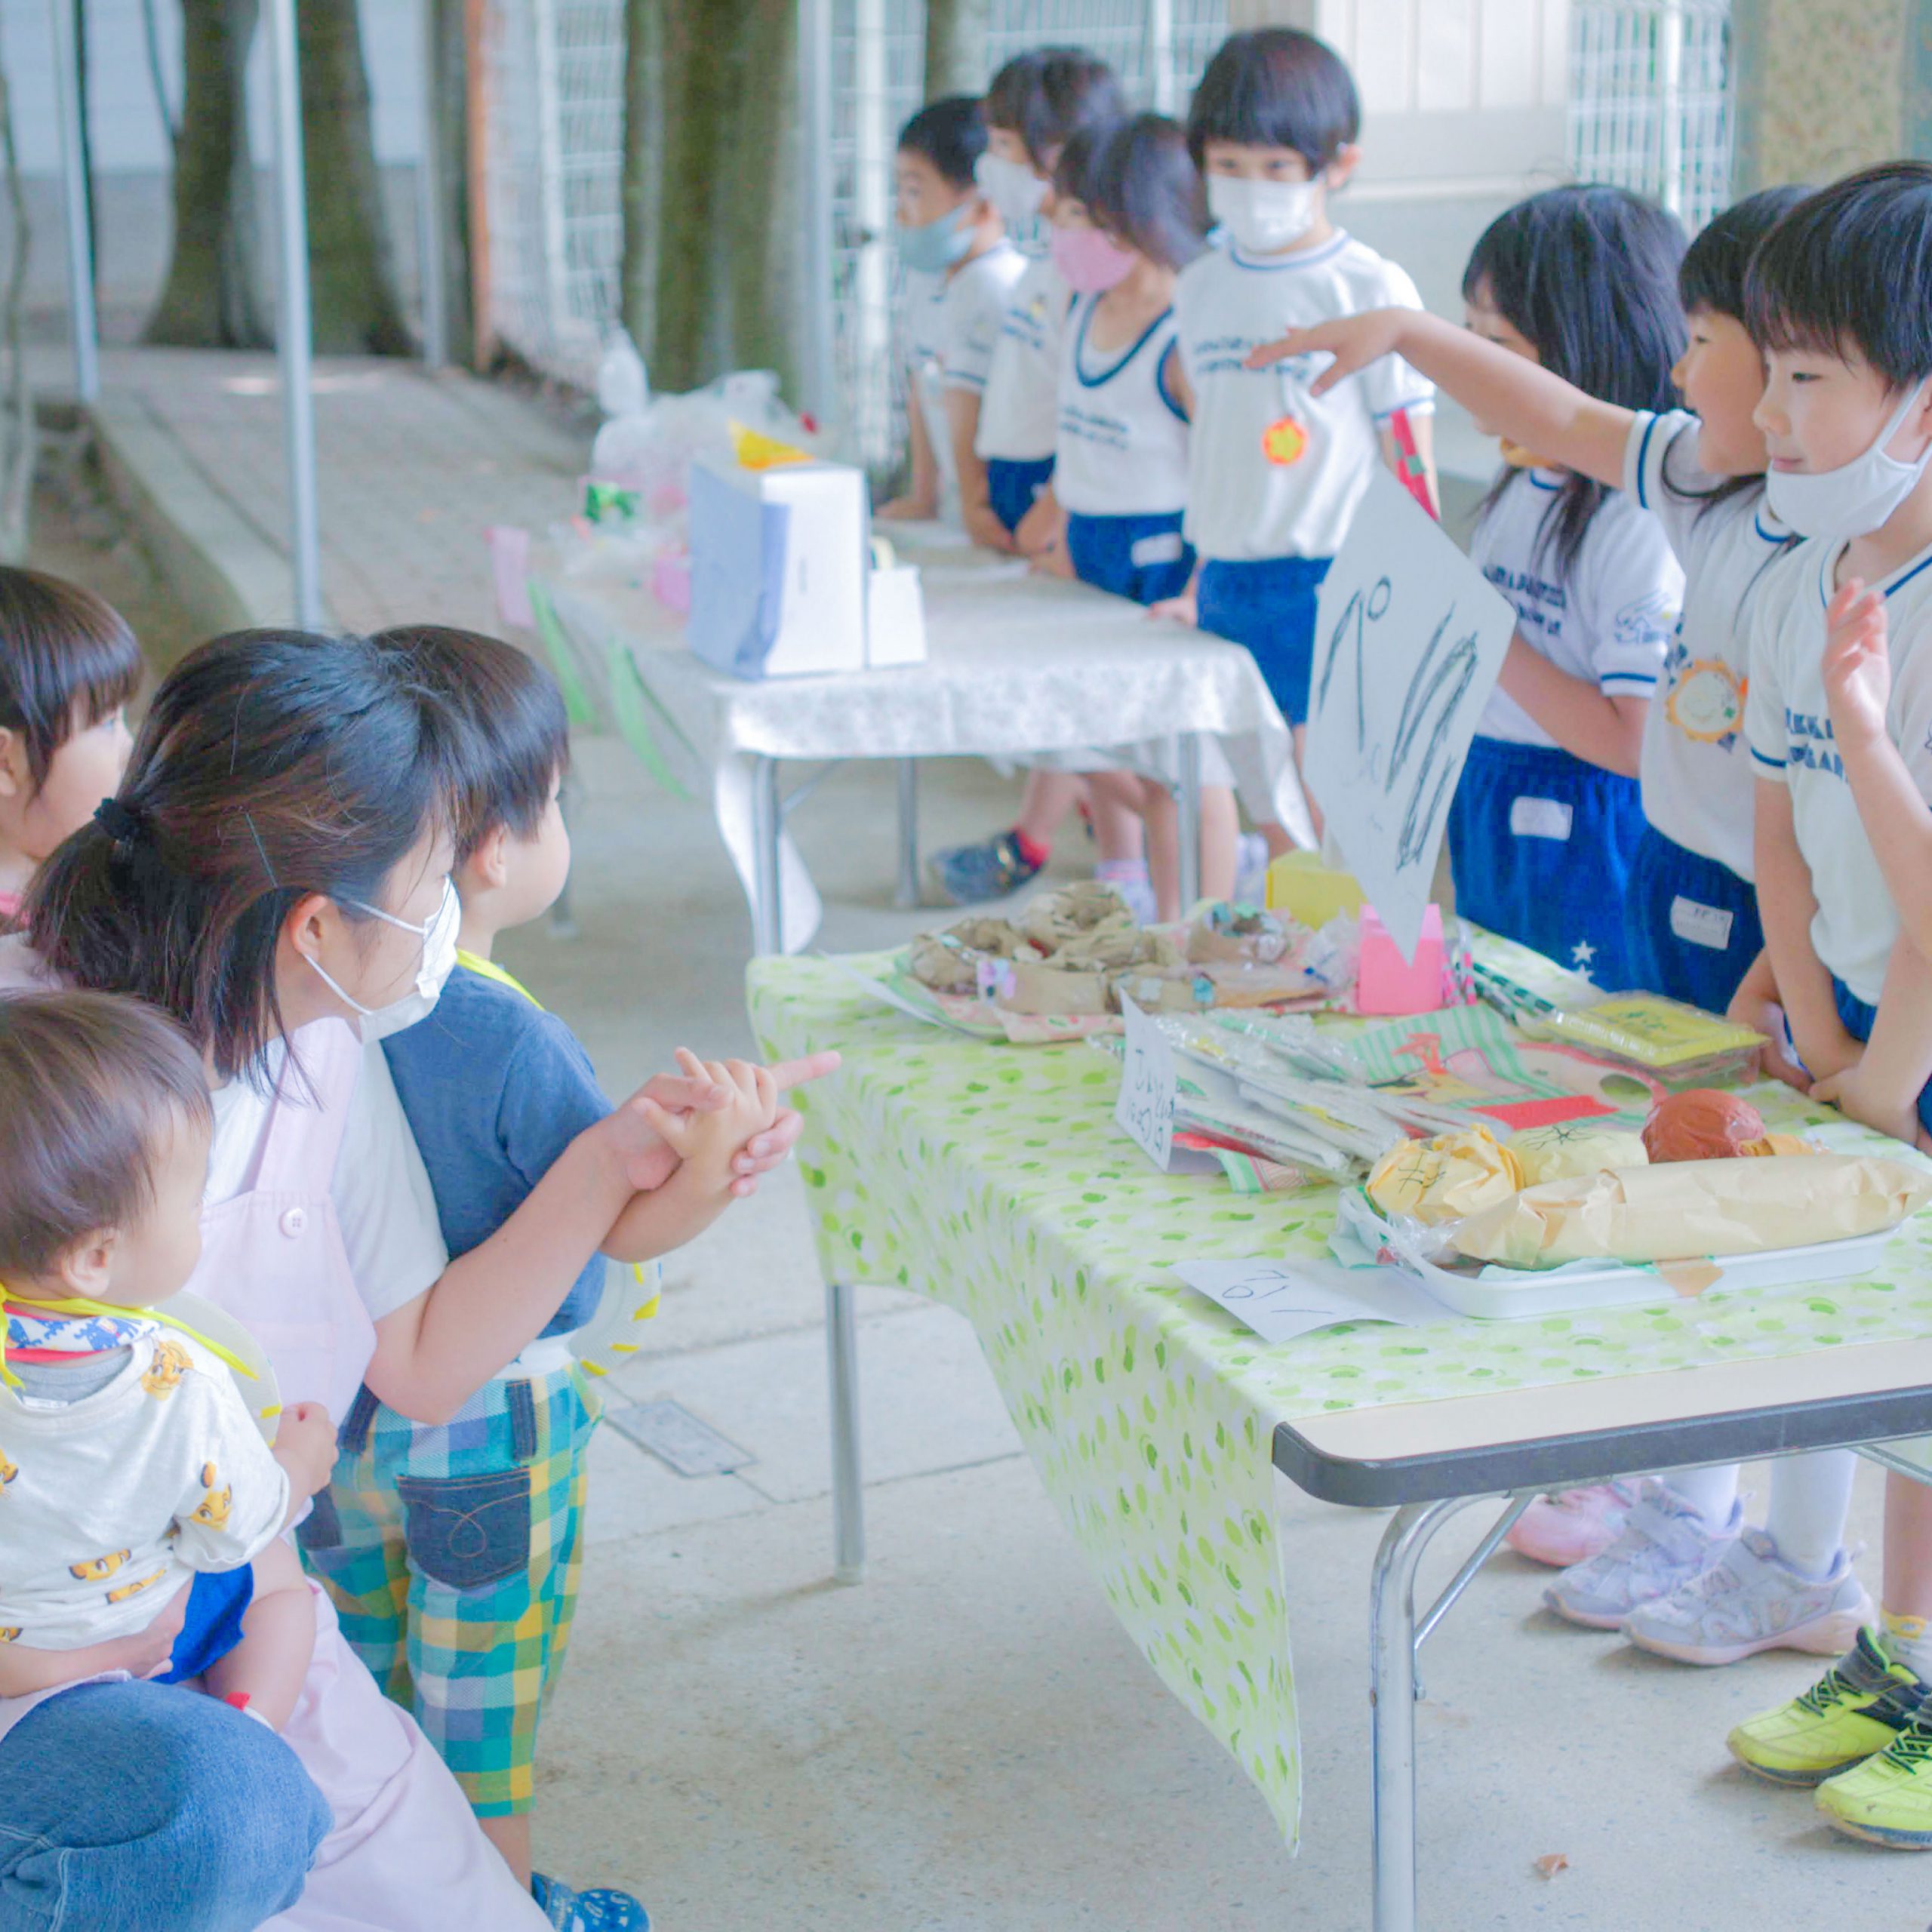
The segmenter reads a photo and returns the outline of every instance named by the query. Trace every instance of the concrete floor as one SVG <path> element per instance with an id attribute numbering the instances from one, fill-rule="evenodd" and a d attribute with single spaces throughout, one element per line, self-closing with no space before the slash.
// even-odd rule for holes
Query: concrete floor
<path id="1" fill-rule="evenodd" d="M 1366 1581 L 1382 1518 L 1313 1503 L 1283 1487 L 1306 1762 L 1305 1850 L 1288 1861 L 1257 1796 L 1138 1659 L 1038 1487 L 964 1321 L 900 1291 L 867 1297 L 860 1340 L 872 1572 L 860 1588 L 830 1583 L 820 1290 L 795 1174 L 786 1171 L 672 1263 L 654 1352 L 622 1377 L 620 1397 L 674 1396 L 755 1456 L 739 1474 L 688 1480 L 608 1428 L 595 1448 L 589 1550 L 574 1647 L 543 1737 L 539 1863 L 580 1883 L 623 1883 L 645 1898 L 664 1932 L 824 1927 L 844 1932 L 1051 1932 L 1091 1926 L 1146 1932 L 1352 1932 L 1367 1925 Z M 1543 1574 L 1508 1556 L 1492 1564 L 1429 1646 L 1420 1724 L 1423 1924 L 1433 1932 L 1537 1925 L 1749 1932 L 1828 1926 L 1919 1932 L 1932 1866 L 1839 1841 L 1818 1826 L 1807 1798 L 1752 1785 L 1728 1767 L 1727 1726 L 1811 1680 L 1814 1660 L 1774 1657 L 1715 1673 L 1676 1668 L 1555 1623 L 1538 1608 Z M 714 1053 L 749 1048 L 739 985 L 749 941 L 744 909 L 703 810 L 657 795 L 613 740 L 579 745 L 574 939 L 534 928 L 505 945 L 506 961 L 580 1031 L 611 1091 L 625 1091 L 685 1042 Z M 890 906 L 894 817 L 890 774 L 859 767 L 835 775 L 795 824 L 829 907 L 822 944 L 841 950 L 892 942 L 914 924 Z M 183 620 L 110 519 L 57 494 L 43 503 L 37 555 L 122 603 L 163 652 Z M 928 768 L 924 834 L 930 845 L 998 823 L 1011 789 L 977 764 Z M 1862 1476 L 1854 1532 L 1877 1548 L 1876 1472 Z M 1430 1574 L 1444 1577 L 1476 1532 L 1471 1520 L 1450 1530 Z M 1533 1861 L 1555 1852 L 1570 1866 L 1545 1880 Z"/>

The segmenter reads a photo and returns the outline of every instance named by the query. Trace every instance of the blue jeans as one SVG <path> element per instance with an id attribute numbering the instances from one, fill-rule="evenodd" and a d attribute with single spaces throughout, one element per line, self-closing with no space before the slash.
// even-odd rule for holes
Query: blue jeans
<path id="1" fill-rule="evenodd" d="M 146 1683 L 121 1681 L 80 1685 L 39 1705 L 0 1740 L 0 1932 L 248 1932 L 299 1899 L 312 1856 L 332 1823 L 329 1809 L 293 1752 L 266 1727 L 198 1693 Z"/>

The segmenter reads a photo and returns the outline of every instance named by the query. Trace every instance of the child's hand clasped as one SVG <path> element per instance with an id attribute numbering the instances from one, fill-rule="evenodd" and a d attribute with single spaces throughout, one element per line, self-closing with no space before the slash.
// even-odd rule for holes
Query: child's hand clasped
<path id="1" fill-rule="evenodd" d="M 647 1094 L 639 1097 L 636 1106 L 651 1126 L 677 1155 L 682 1166 L 721 1192 L 731 1186 L 736 1156 L 755 1138 L 774 1126 L 779 1109 L 777 1078 L 773 1070 L 746 1061 L 734 1060 L 701 1063 L 705 1075 L 721 1097 L 704 1108 L 682 1112 L 670 1112 Z"/>

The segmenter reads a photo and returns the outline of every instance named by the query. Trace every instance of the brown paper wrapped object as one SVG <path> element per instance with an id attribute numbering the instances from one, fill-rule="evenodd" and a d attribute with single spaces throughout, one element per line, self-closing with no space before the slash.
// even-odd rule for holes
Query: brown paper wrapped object
<path id="1" fill-rule="evenodd" d="M 1873 1156 L 1813 1154 L 1801 1160 L 1722 1159 L 1652 1164 L 1546 1183 L 1468 1216 L 1450 1235 L 1453 1246 L 1470 1258 L 1522 1269 L 1599 1259 L 1629 1263 L 1684 1260 L 1808 1245 L 1875 1232 L 1897 1225 L 1932 1198 L 1932 1171 Z"/>
<path id="2" fill-rule="evenodd" d="M 1038 956 L 1018 929 L 1006 919 L 977 915 L 962 921 L 941 932 L 917 934 L 909 949 L 908 966 L 912 977 L 936 992 L 970 994 L 977 991 L 977 964 L 981 955 L 1005 959 Z"/>
<path id="3" fill-rule="evenodd" d="M 1108 997 L 1108 976 L 1103 972 L 1068 971 L 1050 963 L 1021 961 L 1014 962 L 1013 992 L 996 1001 L 997 1005 L 1017 1013 L 1038 1015 L 1104 1015 L 1111 1010 Z"/>
<path id="4" fill-rule="evenodd" d="M 1371 1199 L 1385 1215 L 1408 1215 L 1431 1225 L 1475 1213 L 1513 1198 L 1523 1185 L 1523 1171 L 1515 1156 L 1483 1127 L 1473 1128 L 1424 1142 L 1404 1140 L 1388 1149 L 1376 1164 L 1366 1186 Z"/>

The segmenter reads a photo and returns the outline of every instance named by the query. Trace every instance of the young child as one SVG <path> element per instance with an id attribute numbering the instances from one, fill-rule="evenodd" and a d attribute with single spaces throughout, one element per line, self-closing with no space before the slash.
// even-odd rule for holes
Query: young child
<path id="1" fill-rule="evenodd" d="M 151 1007 L 111 995 L 60 992 L 0 1001 L 0 1274 L 5 1300 L 0 1426 L 0 1697 L 19 1697 L 119 1669 L 176 1681 L 199 1677 L 211 1692 L 278 1730 L 292 1712 L 316 1641 L 314 1604 L 284 1531 L 328 1478 L 334 1432 L 319 1404 L 296 1404 L 281 1414 L 272 1451 L 236 1383 L 228 1352 L 158 1311 L 183 1287 L 197 1260 L 212 1116 L 205 1066 L 177 1029 Z M 180 1598 L 179 1628 L 160 1607 Z"/>
<path id="2" fill-rule="evenodd" d="M 1853 174 L 1802 202 L 1767 238 L 1751 263 L 1747 317 L 1768 365 L 1759 418 L 1771 454 L 1768 502 L 1807 542 L 1780 566 L 1755 624 L 1746 727 L 1758 777 L 1757 863 L 1761 909 L 1779 993 L 1814 1094 L 1900 1138 L 1932 1124 L 1932 908 L 1924 870 L 1932 845 L 1932 165 L 1900 161 Z M 1918 1850 L 1932 1844 L 1932 1503 L 1923 1485 L 1887 1478 L 1881 1623 L 1804 1696 L 1737 1727 L 1728 1743 L 1745 1767 L 1775 1783 L 1807 1788 L 1832 1827 L 1868 1842 Z"/>
<path id="3" fill-rule="evenodd" d="M 886 520 L 941 518 L 961 523 L 977 544 L 1010 552 L 1013 537 L 991 505 L 986 466 L 976 449 L 982 393 L 1014 286 L 1025 267 L 1024 257 L 1005 239 L 1000 217 L 976 183 L 975 167 L 987 143 L 981 102 L 961 96 L 930 103 L 909 120 L 900 131 L 896 165 L 898 257 L 906 276 L 906 327 L 909 361 L 909 432 L 911 480 L 907 492 L 876 512 Z"/>
<path id="4" fill-rule="evenodd" d="M 78 586 L 35 571 L 0 566 L 0 925 L 14 921 L 27 881 L 38 863 L 91 815 L 100 801 L 115 790 L 131 748 L 123 709 L 139 686 L 144 667 L 138 645 L 125 620 L 103 601 Z"/>
<path id="5" fill-rule="evenodd" d="M 1333 225 L 1327 203 L 1358 165 L 1359 102 L 1348 68 L 1325 42 L 1292 28 L 1268 28 L 1232 35 L 1212 59 L 1193 97 L 1187 124 L 1189 149 L 1206 178 L 1209 211 L 1228 238 L 1183 272 L 1174 293 L 1181 356 L 1174 389 L 1191 423 L 1186 531 L 1201 561 L 1191 590 L 1157 608 L 1248 648 L 1300 746 L 1303 741 L 1318 586 L 1347 529 L 1378 454 L 1400 475 L 1407 462 L 1391 424 L 1404 415 L 1426 469 L 1430 442 L 1430 386 L 1392 359 L 1321 398 L 1311 393 L 1314 368 L 1294 360 L 1263 371 L 1247 366 L 1249 352 L 1293 328 L 1392 303 L 1420 308 L 1414 285 L 1402 270 Z M 1288 848 L 1285 830 L 1263 827 L 1272 850 Z"/>
<path id="6" fill-rule="evenodd" d="M 345 1633 L 379 1681 L 411 1709 L 462 1784 L 486 1833 L 527 1883 L 537 1719 L 567 1644 L 580 1567 L 586 1460 L 597 1405 L 567 1340 L 595 1315 L 603 1291 L 603 1257 L 592 1257 L 537 1340 L 443 1425 L 413 1423 L 364 1391 L 344 1422 L 326 1527 L 303 1547 L 337 1603 Z M 470 747 L 457 820 L 454 877 L 462 909 L 457 964 L 431 1017 L 384 1040 L 388 1067 L 430 1180 L 445 1241 L 455 1258 L 494 1236 L 580 1132 L 610 1111 L 582 1047 L 491 957 L 497 934 L 540 917 L 563 889 L 571 854 L 557 795 L 568 755 L 568 720 L 555 682 L 532 658 L 505 643 L 460 630 L 415 626 L 377 641 L 408 645 L 417 676 L 454 715 Z M 688 1241 L 729 1204 L 731 1156 L 776 1116 L 771 1074 L 734 1063 L 703 1070 L 731 1088 L 731 1105 L 715 1113 L 678 1118 L 642 1104 L 684 1164 L 620 1219 L 604 1254 L 641 1261 Z"/>
<path id="7" fill-rule="evenodd" d="M 1646 712 L 1678 619 L 1684 580 L 1662 527 L 1629 497 L 1505 441 L 1508 468 L 1486 500 L 1471 555 L 1517 611 L 1519 626 L 1472 741 L 1447 823 L 1458 912 L 1614 989 L 1631 983 L 1625 900 L 1644 821 L 1637 778 Z M 1672 369 L 1684 343 L 1675 279 L 1684 240 L 1675 219 L 1623 189 L 1590 186 L 1547 190 L 1504 213 L 1478 241 L 1463 285 L 1471 330 L 1606 401 L 1658 413 L 1670 406 Z"/>

